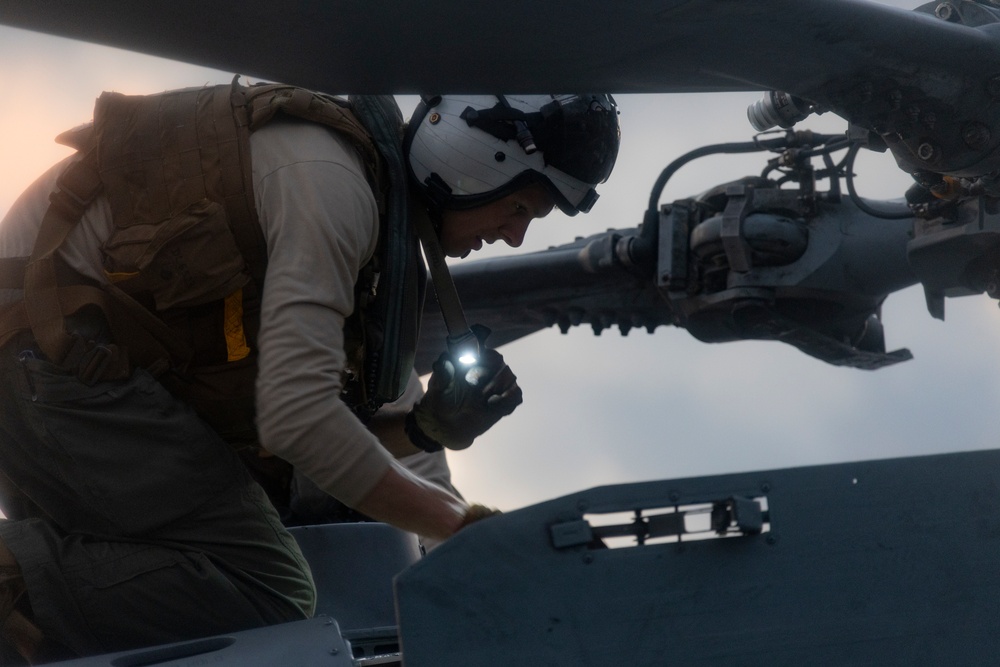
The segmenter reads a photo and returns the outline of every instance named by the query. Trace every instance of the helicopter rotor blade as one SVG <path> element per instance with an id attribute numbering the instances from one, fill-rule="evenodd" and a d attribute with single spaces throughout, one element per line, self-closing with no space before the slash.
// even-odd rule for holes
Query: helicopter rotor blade
<path id="1" fill-rule="evenodd" d="M 960 76 L 974 66 L 1000 72 L 1000 47 L 978 31 L 929 16 L 860 0 L 665 0 L 623 3 L 606 0 L 461 0 L 429 0 L 420 3 L 330 0 L 320 3 L 279 3 L 262 0 L 182 0 L 135 2 L 112 0 L 72 3 L 43 0 L 0 3 L 0 23 L 336 93 L 495 92 L 499 89 L 526 93 L 596 89 L 616 93 L 776 89 L 800 93 L 825 87 L 833 77 L 844 82 L 861 73 L 934 70 Z"/>

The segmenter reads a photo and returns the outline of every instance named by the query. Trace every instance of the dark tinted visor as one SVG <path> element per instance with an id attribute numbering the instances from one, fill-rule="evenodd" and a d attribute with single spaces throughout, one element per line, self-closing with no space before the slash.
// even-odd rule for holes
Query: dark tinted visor
<path id="1" fill-rule="evenodd" d="M 528 125 L 539 149 L 543 152 L 546 164 L 588 184 L 595 185 L 606 181 L 613 169 L 620 145 L 620 129 L 616 104 L 610 95 L 571 95 L 557 97 L 551 102 L 542 107 L 539 114 L 529 114 Z"/>

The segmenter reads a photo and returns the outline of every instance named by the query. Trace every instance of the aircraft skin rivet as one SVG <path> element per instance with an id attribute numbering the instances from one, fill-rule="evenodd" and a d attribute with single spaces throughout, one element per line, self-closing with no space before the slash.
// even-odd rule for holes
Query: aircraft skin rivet
<path id="1" fill-rule="evenodd" d="M 429 122 L 432 124 L 437 124 L 441 119 L 441 117 L 439 113 L 435 112 L 429 116 Z"/>

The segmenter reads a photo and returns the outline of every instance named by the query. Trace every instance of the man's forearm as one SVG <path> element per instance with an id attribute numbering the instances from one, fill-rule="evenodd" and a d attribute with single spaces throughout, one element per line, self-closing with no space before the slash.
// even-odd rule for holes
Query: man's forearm
<path id="1" fill-rule="evenodd" d="M 389 523 L 399 528 L 430 538 L 445 539 L 455 533 L 463 524 L 468 508 L 466 503 L 439 487 L 421 479 L 394 463 L 364 498 L 353 508 L 376 520 Z"/>

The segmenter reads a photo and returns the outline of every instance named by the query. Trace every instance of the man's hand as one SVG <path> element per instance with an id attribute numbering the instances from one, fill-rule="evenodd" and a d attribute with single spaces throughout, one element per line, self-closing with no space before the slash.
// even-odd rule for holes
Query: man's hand
<path id="1" fill-rule="evenodd" d="M 469 505 L 444 489 L 418 477 L 394 461 L 382 477 L 369 492 L 354 508 L 361 513 L 372 518 L 436 541 L 443 541 L 472 523 L 500 514 L 498 510 L 478 504 Z"/>
<path id="2" fill-rule="evenodd" d="M 469 506 L 465 514 L 459 527 L 460 530 L 475 522 L 488 518 L 502 514 L 499 510 L 476 503 Z"/>
<path id="3" fill-rule="evenodd" d="M 442 354 L 432 367 L 432 373 L 426 394 L 407 416 L 406 431 L 413 443 L 427 451 L 434 451 L 442 447 L 457 450 L 469 447 L 474 439 L 489 429 L 501 418 L 511 413 L 522 401 L 522 392 L 513 373 L 496 350 L 484 349 L 478 362 L 470 368 L 464 369 L 455 363 L 447 352 Z"/>

